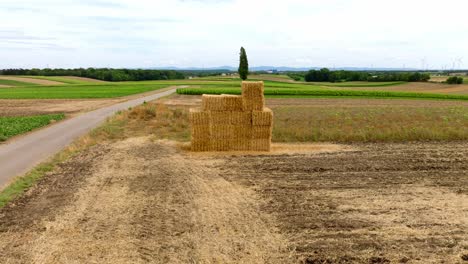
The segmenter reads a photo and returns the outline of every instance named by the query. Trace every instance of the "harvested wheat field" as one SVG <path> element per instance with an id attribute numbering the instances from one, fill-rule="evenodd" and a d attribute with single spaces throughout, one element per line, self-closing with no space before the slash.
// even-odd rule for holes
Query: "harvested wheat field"
<path id="1" fill-rule="evenodd" d="M 17 81 L 21 82 L 28 83 L 43 85 L 62 85 L 65 83 L 60 82 L 43 79 L 30 78 L 26 77 L 7 76 L 0 76 L 0 79 L 7 80 Z"/>
<path id="2" fill-rule="evenodd" d="M 339 89 L 362 90 L 372 90 L 393 91 L 417 92 L 430 93 L 454 94 L 456 95 L 464 95 L 468 94 L 468 85 L 464 84 L 458 85 L 438 83 L 420 82 L 411 82 L 403 84 L 394 86 L 380 87 L 358 87 L 360 88 L 352 87 L 341 88 Z"/>
<path id="3" fill-rule="evenodd" d="M 72 158 L 50 173 L 24 196 L 0 210 L 0 263 L 399 263 L 461 263 L 468 254 L 468 143 L 356 144 L 350 146 L 330 144 L 305 147 L 297 154 L 284 152 L 254 155 L 215 155 L 190 153 L 171 141 L 156 141 L 149 137 L 133 137 L 121 141 L 98 144 Z"/>
<path id="4" fill-rule="evenodd" d="M 19 100 L 11 99 L 0 99 L 0 116 L 25 116 L 57 113 L 76 114 L 96 109 L 123 101 L 125 99 L 23 99 Z"/>
<path id="5" fill-rule="evenodd" d="M 71 76 L 63 76 L 63 78 L 69 79 L 82 81 L 86 82 L 97 83 L 108 83 L 105 81 L 85 77 Z"/>

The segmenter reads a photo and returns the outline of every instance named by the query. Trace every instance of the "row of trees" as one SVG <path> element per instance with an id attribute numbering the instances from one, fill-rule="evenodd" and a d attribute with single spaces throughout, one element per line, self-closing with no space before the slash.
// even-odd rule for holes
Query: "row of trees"
<path id="1" fill-rule="evenodd" d="M 448 84 L 462 84 L 464 83 L 464 79 L 461 77 L 455 76 L 451 76 L 453 77 L 449 77 L 446 82 Z"/>
<path id="2" fill-rule="evenodd" d="M 154 80 L 161 80 L 184 79 L 185 75 L 181 72 L 170 70 L 152 70 L 130 69 L 93 68 L 63 69 L 49 69 L 8 69 L 0 70 L 0 75 L 21 75 L 44 76 L 71 76 L 84 77 L 107 81 L 131 81 Z"/>
<path id="3" fill-rule="evenodd" d="M 311 70 L 304 75 L 305 82 L 332 82 L 355 81 L 363 81 L 380 82 L 397 81 L 418 82 L 422 82 L 430 80 L 430 75 L 425 73 L 413 72 L 382 72 L 372 73 L 368 72 L 346 71 L 342 70 L 338 71 L 331 71 L 326 68 L 318 70 Z M 297 74 L 293 77 L 298 78 Z"/>

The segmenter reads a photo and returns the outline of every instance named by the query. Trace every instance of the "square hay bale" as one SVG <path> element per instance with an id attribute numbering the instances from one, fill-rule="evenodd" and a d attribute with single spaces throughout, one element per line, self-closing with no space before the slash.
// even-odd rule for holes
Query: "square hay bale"
<path id="1" fill-rule="evenodd" d="M 211 137 L 211 129 L 210 125 L 191 125 L 191 132 L 192 138 L 201 139 L 210 139 Z"/>
<path id="2" fill-rule="evenodd" d="M 242 84 L 242 96 L 245 98 L 263 98 L 264 96 L 264 85 L 263 81 L 255 82 L 243 81 Z"/>
<path id="3" fill-rule="evenodd" d="M 209 139 L 202 139 L 192 138 L 191 143 L 191 150 L 194 151 L 200 152 L 201 151 L 212 151 L 212 147 L 211 140 Z"/>
<path id="4" fill-rule="evenodd" d="M 230 125 L 231 123 L 231 112 L 227 111 L 211 111 L 210 114 L 211 120 L 211 124 L 214 125 Z"/>
<path id="5" fill-rule="evenodd" d="M 270 126 L 253 126 L 252 133 L 252 138 L 255 139 L 266 139 L 271 138 L 272 134 L 272 127 Z"/>
<path id="6" fill-rule="evenodd" d="M 271 138 L 267 138 L 269 139 L 253 139 L 252 141 L 252 145 L 251 150 L 254 151 L 270 151 L 271 147 Z"/>
<path id="7" fill-rule="evenodd" d="M 222 139 L 224 140 L 212 140 L 211 143 L 211 149 L 215 151 L 229 151 L 230 149 L 230 140 L 226 139 Z"/>
<path id="8" fill-rule="evenodd" d="M 252 123 L 252 113 L 249 111 L 242 112 L 236 111 L 235 112 L 231 112 L 231 124 L 234 125 L 246 125 L 250 126 Z"/>
<path id="9" fill-rule="evenodd" d="M 209 95 L 203 94 L 202 97 L 202 110 L 207 111 L 223 111 L 224 109 L 223 104 L 223 100 L 222 96 L 218 95 Z"/>
<path id="10" fill-rule="evenodd" d="M 241 96 L 233 95 L 208 95 L 204 94 L 202 97 L 202 109 L 205 111 L 243 111 L 243 102 Z"/>
<path id="11" fill-rule="evenodd" d="M 252 126 L 250 125 L 234 125 L 233 128 L 233 139 L 252 139 L 253 131 Z"/>
<path id="12" fill-rule="evenodd" d="M 233 137 L 233 126 L 231 125 L 222 125 L 212 124 L 210 133 L 212 138 L 214 142 L 215 141 L 222 139 L 229 139 Z"/>
<path id="13" fill-rule="evenodd" d="M 242 96 L 236 95 L 232 95 L 222 94 L 223 102 L 225 111 L 243 111 L 243 100 Z"/>
<path id="14" fill-rule="evenodd" d="M 255 126 L 271 126 L 273 123 L 273 113 L 271 109 L 267 108 L 263 108 L 263 110 L 261 111 L 253 111 L 252 114 L 252 124 Z"/>
<path id="15" fill-rule="evenodd" d="M 230 142 L 230 149 L 234 151 L 251 151 L 252 141 L 251 139 L 245 139 L 239 138 L 237 139 L 231 139 Z"/>
<path id="16" fill-rule="evenodd" d="M 209 125 L 210 123 L 210 113 L 206 111 L 202 111 L 201 109 L 197 108 L 191 108 L 189 112 L 190 123 L 193 125 Z"/>
<path id="17" fill-rule="evenodd" d="M 247 111 L 262 111 L 264 107 L 265 103 L 265 99 L 263 97 L 259 97 L 255 98 L 244 97 L 243 100 L 244 106 L 244 110 Z"/>

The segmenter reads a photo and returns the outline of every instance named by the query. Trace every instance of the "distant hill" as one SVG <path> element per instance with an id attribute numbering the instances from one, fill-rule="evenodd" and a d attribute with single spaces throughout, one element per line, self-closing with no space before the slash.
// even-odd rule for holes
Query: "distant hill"
<path id="1" fill-rule="evenodd" d="M 209 67 L 205 68 L 195 67 L 189 67 L 185 68 L 181 67 L 153 67 L 148 69 L 168 70 L 189 71 L 233 71 L 231 72 L 237 71 L 237 67 L 227 66 L 221 66 L 217 67 Z M 324 67 L 298 67 L 276 66 L 255 66 L 248 69 L 251 71 L 268 71 L 272 70 L 281 72 L 290 71 L 308 71 L 312 69 L 318 70 Z M 358 67 L 338 67 L 329 69 L 334 70 L 361 71 L 415 71 L 420 70 L 415 68 L 380 68 Z"/>

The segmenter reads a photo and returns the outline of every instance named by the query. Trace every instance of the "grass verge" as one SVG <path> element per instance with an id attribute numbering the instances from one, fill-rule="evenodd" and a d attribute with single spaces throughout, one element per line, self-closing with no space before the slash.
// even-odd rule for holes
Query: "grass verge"
<path id="1" fill-rule="evenodd" d="M 63 114 L 50 114 L 48 115 L 27 116 L 11 117 L 0 117 L 0 142 L 17 135 L 34 130 L 34 129 L 42 127 L 47 125 L 52 122 L 60 120 L 66 116 Z"/>

